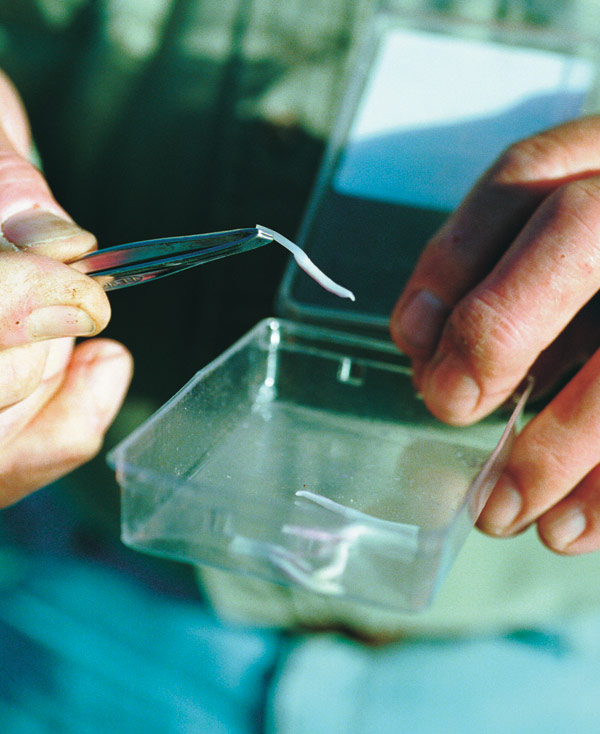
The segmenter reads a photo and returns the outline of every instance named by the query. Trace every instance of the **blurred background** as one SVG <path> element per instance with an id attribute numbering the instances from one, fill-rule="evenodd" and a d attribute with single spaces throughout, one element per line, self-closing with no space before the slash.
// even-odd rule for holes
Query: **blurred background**
<path id="1" fill-rule="evenodd" d="M 100 247 L 142 239 L 252 226 L 258 221 L 292 238 L 297 233 L 348 78 L 351 61 L 375 11 L 385 8 L 587 35 L 600 26 L 600 4 L 591 0 L 238 0 L 0 0 L 0 65 L 13 80 L 25 101 L 44 172 L 58 200 L 80 225 L 96 234 Z M 2 513 L 2 538 L 32 551 L 97 560 L 129 571 L 173 597 L 195 600 L 203 595 L 190 568 L 148 559 L 119 547 L 118 487 L 105 463 L 105 451 L 136 427 L 199 370 L 265 316 L 273 314 L 275 296 L 287 261 L 285 251 L 266 247 L 242 256 L 222 260 L 146 287 L 112 293 L 113 318 L 105 334 L 124 342 L 134 354 L 136 369 L 131 391 L 99 457 L 63 481 Z M 19 574 L 18 556 L 5 553 L 0 582 Z M 164 626 L 170 625 L 171 610 L 157 611 Z M 216 725 L 181 731 L 221 731 Z M 277 656 L 271 650 L 261 677 Z M 238 649 L 242 643 L 234 637 L 229 642 Z M 68 731 L 57 726 L 38 731 Z M 152 634 L 152 620 L 143 629 Z M 103 658 L 101 645 L 93 653 Z"/>
<path id="2" fill-rule="evenodd" d="M 297 232 L 348 77 L 349 61 L 374 12 L 382 8 L 586 34 L 600 22 L 600 6 L 590 0 L 217 0 L 0 0 L 0 64 L 13 80 L 25 100 L 44 171 L 57 198 L 79 224 L 95 233 L 101 247 L 135 240 L 265 224 L 293 238 Z M 136 372 L 127 404 L 108 441 L 109 446 L 161 404 L 201 368 L 266 315 L 273 314 L 274 298 L 287 260 L 284 251 L 264 248 L 243 257 L 226 259 L 144 288 L 119 291 L 111 295 L 114 316 L 106 334 L 125 342 L 135 356 Z M 71 478 L 76 483 L 99 488 L 103 502 L 93 503 L 115 533 L 118 513 L 116 492 L 101 458 Z"/>

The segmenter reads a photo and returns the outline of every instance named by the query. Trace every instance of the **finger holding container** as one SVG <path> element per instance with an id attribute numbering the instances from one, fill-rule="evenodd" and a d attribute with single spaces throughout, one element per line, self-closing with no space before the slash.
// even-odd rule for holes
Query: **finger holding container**
<path id="1" fill-rule="evenodd" d="M 506 469 L 497 484 L 478 522 L 479 527 L 490 534 L 501 536 L 515 534 L 537 521 L 540 538 L 552 549 L 562 553 L 584 553 L 600 548 L 600 353 L 598 350 L 559 394 L 526 426 L 517 439 Z"/>
<path id="2" fill-rule="evenodd" d="M 475 422 L 506 400 L 543 355 L 547 371 L 550 356 L 558 376 L 565 364 L 573 365 L 573 355 L 564 351 L 565 345 L 588 343 L 581 353 L 588 363 L 519 436 L 505 471 L 480 518 L 479 527 L 496 535 L 512 534 L 537 521 L 542 539 L 556 551 L 574 553 L 600 547 L 600 529 L 596 528 L 600 507 L 596 466 L 600 460 L 600 403 L 597 386 L 600 382 L 600 356 L 593 353 L 600 343 L 597 323 L 589 320 L 589 307 L 600 287 L 600 126 L 600 117 L 590 117 L 564 125 L 512 146 L 484 176 L 440 232 L 429 242 L 391 317 L 391 334 L 400 347 L 413 358 L 416 383 L 430 409 L 442 420 L 459 425 Z"/>
<path id="3" fill-rule="evenodd" d="M 600 149 L 597 144 L 600 129 L 599 116 L 564 125 L 511 147 L 485 175 L 439 233 L 427 245 L 392 314 L 390 326 L 393 339 L 415 362 L 417 383 L 428 405 L 440 418 L 455 423 L 472 422 L 502 402 L 518 384 L 541 351 L 550 344 L 598 288 L 598 263 L 597 238 L 600 227 L 598 204 L 599 184 L 595 173 L 600 170 Z"/>

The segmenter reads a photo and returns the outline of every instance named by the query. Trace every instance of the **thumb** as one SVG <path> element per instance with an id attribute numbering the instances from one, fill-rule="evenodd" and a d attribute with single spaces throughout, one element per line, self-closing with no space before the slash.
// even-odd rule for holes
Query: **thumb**
<path id="1" fill-rule="evenodd" d="M 0 251 L 30 251 L 64 262 L 70 262 L 97 248 L 95 236 L 75 224 L 67 214 L 61 211 L 57 204 L 51 205 L 53 200 L 41 174 L 34 169 L 21 172 L 20 184 L 28 188 L 28 197 L 20 197 L 14 189 L 9 192 L 3 191 L 3 176 L 0 170 Z M 3 219 L 1 215 L 3 198 L 11 199 L 6 205 L 6 211 L 10 212 L 36 198 L 38 203 L 16 212 Z"/>

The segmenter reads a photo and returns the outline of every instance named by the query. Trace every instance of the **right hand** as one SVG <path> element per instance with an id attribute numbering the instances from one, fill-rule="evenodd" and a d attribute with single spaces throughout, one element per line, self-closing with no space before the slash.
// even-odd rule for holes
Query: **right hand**
<path id="1" fill-rule="evenodd" d="M 542 388 L 566 382 L 517 437 L 506 466 L 477 522 L 482 531 L 498 536 L 515 535 L 535 522 L 542 541 L 558 553 L 573 555 L 600 550 L 600 200 L 600 115 L 570 121 L 512 145 L 485 173 L 453 215 L 427 245 L 392 315 L 391 328 L 397 345 L 413 359 L 415 382 L 429 408 L 438 418 L 461 426 L 476 421 L 504 402 L 529 373 Z"/>
<path id="2" fill-rule="evenodd" d="M 0 506 L 5 506 L 58 478 L 93 456 L 100 448 L 104 434 L 121 404 L 131 377 L 132 361 L 129 352 L 119 343 L 105 339 L 96 339 L 74 346 L 74 337 L 95 335 L 105 327 L 110 317 L 110 307 L 105 294 L 95 281 L 65 264 L 94 249 L 96 244 L 94 236 L 79 228 L 56 202 L 40 172 L 29 163 L 30 141 L 28 123 L 16 92 L 6 77 L 0 75 L 0 330 Z"/>

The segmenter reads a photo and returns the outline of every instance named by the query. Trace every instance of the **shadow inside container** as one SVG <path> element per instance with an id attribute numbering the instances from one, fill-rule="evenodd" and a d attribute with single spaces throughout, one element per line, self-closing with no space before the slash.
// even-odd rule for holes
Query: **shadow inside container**
<path id="1" fill-rule="evenodd" d="M 559 91 L 527 98 L 521 103 L 496 114 L 452 123 L 407 130 L 399 130 L 349 143 L 343 153 L 333 185 L 338 192 L 382 201 L 450 210 L 457 206 L 476 180 L 505 148 L 517 141 L 576 117 L 582 108 L 583 94 L 574 92 Z"/>
<path id="2" fill-rule="evenodd" d="M 581 93 L 559 91 L 526 99 L 520 104 L 494 115 L 419 129 L 401 130 L 349 143 L 342 152 L 332 185 L 321 194 L 317 210 L 302 243 L 322 268 L 354 291 L 357 303 L 343 303 L 321 290 L 306 278 L 293 277 L 284 306 L 285 315 L 297 318 L 327 309 L 329 319 L 344 321 L 346 317 L 386 332 L 388 315 L 412 270 L 423 247 L 494 159 L 512 143 L 577 116 L 584 100 Z"/>

